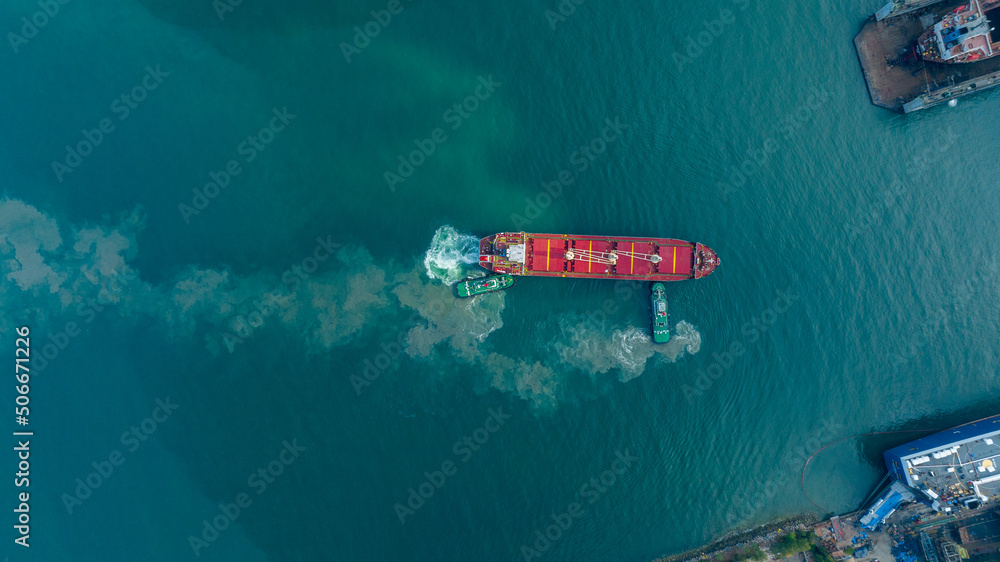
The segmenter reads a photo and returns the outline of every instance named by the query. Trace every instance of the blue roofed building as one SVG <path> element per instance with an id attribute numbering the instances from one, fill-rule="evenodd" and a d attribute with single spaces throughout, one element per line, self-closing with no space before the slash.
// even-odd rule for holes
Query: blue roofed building
<path id="1" fill-rule="evenodd" d="M 992 501 L 1000 500 L 1000 415 L 991 417 L 931 435 L 886 451 L 883 456 L 892 481 L 859 521 L 863 527 L 873 531 L 902 504 L 909 501 L 920 501 L 941 512 L 950 512 L 957 506 L 973 509 Z"/>
<path id="2" fill-rule="evenodd" d="M 906 486 L 898 481 L 894 481 L 871 506 L 868 511 L 860 520 L 861 525 L 866 529 L 873 530 L 898 508 L 899 505 L 905 502 L 914 500 L 915 496 L 911 490 Z"/>
<path id="3" fill-rule="evenodd" d="M 998 415 L 922 438 L 886 451 L 884 458 L 890 474 L 927 499 L 932 507 L 940 511 L 952 511 L 950 506 L 961 505 L 974 508 L 1000 497 L 1000 470 L 996 467 L 1000 461 L 1000 415 Z"/>

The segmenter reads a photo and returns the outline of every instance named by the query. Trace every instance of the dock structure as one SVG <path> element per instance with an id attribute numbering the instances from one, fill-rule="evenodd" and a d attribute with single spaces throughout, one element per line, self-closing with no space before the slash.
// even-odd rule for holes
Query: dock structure
<path id="1" fill-rule="evenodd" d="M 875 14 L 876 20 L 880 21 L 886 18 L 912 12 L 936 3 L 941 0 L 892 0 Z"/>
<path id="2" fill-rule="evenodd" d="M 906 485 L 924 496 L 936 511 L 948 513 L 959 505 L 972 509 L 1000 498 L 1000 472 L 996 469 L 1000 461 L 1000 416 L 994 416 L 917 440 L 886 451 L 884 457 L 890 474 Z"/>
<path id="3" fill-rule="evenodd" d="M 1000 56 L 976 62 L 947 64 L 930 62 L 923 59 L 916 48 L 920 35 L 946 14 L 964 3 L 951 0 L 898 0 L 889 4 L 866 22 L 854 41 L 873 105 L 901 113 L 906 113 L 935 106 L 963 96 L 1000 85 Z"/>
<path id="4" fill-rule="evenodd" d="M 889 517 L 903 503 L 914 501 L 915 496 L 911 489 L 898 481 L 893 481 L 873 503 L 863 517 L 859 518 L 859 522 L 863 528 L 873 530 Z"/>

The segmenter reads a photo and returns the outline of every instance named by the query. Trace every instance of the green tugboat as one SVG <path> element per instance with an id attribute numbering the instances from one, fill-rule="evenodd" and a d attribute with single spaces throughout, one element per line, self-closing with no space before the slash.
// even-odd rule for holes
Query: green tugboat
<path id="1" fill-rule="evenodd" d="M 458 282 L 456 286 L 457 295 L 464 298 L 506 289 L 514 285 L 515 280 L 512 275 L 497 275 L 472 279 L 468 279 Z"/>
<path id="2" fill-rule="evenodd" d="M 669 321 L 665 286 L 661 283 L 655 283 L 652 287 L 651 304 L 652 306 L 653 336 L 655 343 L 666 343 L 670 340 Z"/>

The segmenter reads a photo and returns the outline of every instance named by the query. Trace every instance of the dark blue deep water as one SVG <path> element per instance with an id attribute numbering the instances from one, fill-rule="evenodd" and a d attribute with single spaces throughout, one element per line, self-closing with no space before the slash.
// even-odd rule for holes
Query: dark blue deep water
<path id="1" fill-rule="evenodd" d="M 575 3 L 538 1 L 262 1 L 70 0 L 49 17 L 35 0 L 9 0 L 0 5 L 0 175 L 5 193 L 0 204 L 0 332 L 12 366 L 17 326 L 31 328 L 30 487 L 15 488 L 15 437 L 1 456 L 3 552 L 11 560 L 644 561 L 699 545 L 716 536 L 803 511 L 822 513 L 802 492 L 800 472 L 807 455 L 833 439 L 867 432 L 943 428 L 993 413 L 997 391 L 998 211 L 995 147 L 1000 91 L 905 117 L 871 107 L 851 39 L 881 2 L 710 0 L 703 2 Z M 659 236 L 700 241 L 716 249 L 723 263 L 709 278 L 669 286 L 674 342 L 655 347 L 648 338 L 648 286 L 582 280 L 523 279 L 508 293 L 457 302 L 446 284 L 474 271 L 468 250 L 475 237 L 505 230 Z M 844 441 L 813 459 L 804 486 L 824 511 L 852 511 L 882 476 L 881 450 L 908 437 L 892 435 Z M 31 548 L 14 545 L 16 492 L 30 490 Z M 16 431 L 12 373 L 1 393 L 4 428 Z"/>

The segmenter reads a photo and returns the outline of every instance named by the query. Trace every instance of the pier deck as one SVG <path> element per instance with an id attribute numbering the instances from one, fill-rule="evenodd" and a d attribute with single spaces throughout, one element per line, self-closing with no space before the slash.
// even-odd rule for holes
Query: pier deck
<path id="1" fill-rule="evenodd" d="M 951 0 L 943 0 L 920 9 L 876 21 L 875 17 L 870 18 L 854 41 L 873 104 L 901 113 L 929 107 L 1000 84 L 1000 56 L 979 62 L 948 64 L 926 62 L 915 51 L 916 42 L 923 31 L 961 3 Z"/>

